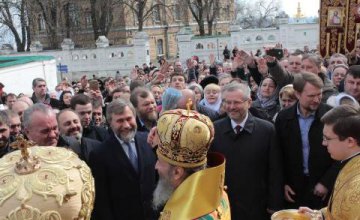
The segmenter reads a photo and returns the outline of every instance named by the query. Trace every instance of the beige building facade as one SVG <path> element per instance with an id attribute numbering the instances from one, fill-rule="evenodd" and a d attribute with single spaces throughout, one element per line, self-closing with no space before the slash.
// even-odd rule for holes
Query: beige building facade
<path id="1" fill-rule="evenodd" d="M 195 34 L 199 34 L 198 25 L 187 5 L 185 5 L 186 0 L 161 0 L 167 6 L 159 5 L 153 8 L 144 23 L 143 30 L 149 35 L 150 53 L 151 60 L 155 61 L 160 57 L 165 57 L 169 59 L 178 57 L 178 49 L 176 36 L 179 30 L 185 26 L 190 26 Z M 59 43 L 66 37 L 71 38 L 75 44 L 75 48 L 95 48 L 95 42 L 89 1 L 81 0 L 76 0 L 67 5 L 69 8 L 69 18 L 71 26 L 67 29 L 65 28 L 66 20 L 63 10 L 59 10 L 57 26 Z M 138 20 L 136 15 L 129 7 L 119 4 L 113 4 L 112 9 L 112 15 L 113 22 L 107 37 L 109 40 L 110 45 L 132 45 L 134 36 L 138 31 Z M 235 18 L 235 5 L 234 0 L 219 0 L 219 4 L 217 16 L 213 23 L 213 35 L 220 34 L 230 34 L 230 24 Z M 36 18 L 33 27 L 32 40 L 38 40 L 43 44 L 45 49 L 48 47 L 47 25 L 42 13 L 35 13 Z M 159 1 L 153 0 L 148 0 L 145 12 Z M 205 26 L 205 31 L 207 34 L 207 25 L 206 18 L 207 14 L 204 14 Z M 65 7 L 59 4 L 59 8 Z M 128 2 L 136 2 L 132 0 Z"/>

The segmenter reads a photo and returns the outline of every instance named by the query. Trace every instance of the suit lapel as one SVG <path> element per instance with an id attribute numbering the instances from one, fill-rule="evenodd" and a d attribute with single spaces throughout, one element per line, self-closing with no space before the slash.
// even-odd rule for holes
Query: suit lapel
<path id="1" fill-rule="evenodd" d="M 110 141 L 109 145 L 112 146 L 113 150 L 112 151 L 114 154 L 115 159 L 120 163 L 120 169 L 122 168 L 128 171 L 125 172 L 123 172 L 131 178 L 135 178 L 137 179 L 138 174 L 137 174 L 132 166 L 130 161 L 123 149 L 121 145 L 114 135 L 112 135 L 109 141 Z"/>

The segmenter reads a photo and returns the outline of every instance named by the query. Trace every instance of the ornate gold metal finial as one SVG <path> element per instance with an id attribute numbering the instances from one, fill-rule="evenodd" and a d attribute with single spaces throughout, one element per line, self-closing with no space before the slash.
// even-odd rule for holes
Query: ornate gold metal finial
<path id="1" fill-rule="evenodd" d="M 35 146 L 35 143 L 24 138 L 23 135 L 18 135 L 13 143 L 10 144 L 11 147 L 15 149 L 19 149 L 21 152 L 21 156 L 22 156 L 19 162 L 16 162 L 15 171 L 19 174 L 27 174 L 32 173 L 39 169 L 40 167 L 40 160 L 36 157 L 31 156 L 28 150 L 29 147 Z"/>
<path id="2" fill-rule="evenodd" d="M 189 98 L 186 104 L 187 108 L 187 113 L 189 117 L 190 113 L 193 103 L 191 98 Z"/>

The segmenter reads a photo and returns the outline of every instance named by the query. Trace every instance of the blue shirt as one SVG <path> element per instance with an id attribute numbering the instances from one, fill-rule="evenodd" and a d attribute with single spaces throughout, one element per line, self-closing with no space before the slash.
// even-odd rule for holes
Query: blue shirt
<path id="1" fill-rule="evenodd" d="M 303 171 L 305 175 L 309 175 L 309 169 L 308 164 L 310 147 L 309 142 L 309 131 L 312 124 L 315 118 L 315 112 L 310 114 L 308 117 L 304 117 L 301 113 L 299 109 L 299 104 L 297 107 L 297 115 L 299 123 L 301 134 L 302 143 L 303 163 Z"/>

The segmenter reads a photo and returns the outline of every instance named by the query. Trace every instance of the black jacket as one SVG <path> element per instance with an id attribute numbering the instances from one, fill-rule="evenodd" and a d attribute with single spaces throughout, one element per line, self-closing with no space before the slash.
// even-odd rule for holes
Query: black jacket
<path id="1" fill-rule="evenodd" d="M 156 173 L 155 169 L 156 157 L 151 148 L 146 141 L 148 133 L 138 132 L 135 137 L 135 142 L 138 156 L 139 168 L 139 173 L 136 173 L 122 147 L 114 134 L 110 136 L 97 148 L 90 152 L 89 161 L 89 165 L 92 171 L 95 181 L 95 189 L 96 193 L 94 209 L 92 215 L 92 219 L 99 220 L 109 220 L 132 219 L 140 220 L 157 219 L 154 212 L 151 207 L 152 194 L 156 184 Z"/>
<path id="2" fill-rule="evenodd" d="M 83 128 L 83 137 L 84 137 L 95 140 L 102 142 L 109 136 L 109 133 L 105 128 L 96 126 L 92 124 L 87 128 Z"/>
<path id="3" fill-rule="evenodd" d="M 297 112 L 297 108 L 298 104 L 294 104 L 294 105 L 284 110 L 280 111 L 276 119 L 275 124 L 279 142 L 283 153 L 284 163 L 284 176 L 285 184 L 289 185 L 295 192 L 299 192 L 305 184 L 303 176 L 303 157 L 301 133 Z M 310 147 L 308 164 L 309 170 L 309 183 L 313 186 L 320 182 L 322 184 L 331 192 L 337 175 L 339 171 L 339 168 L 337 163 L 331 159 L 330 155 L 327 150 L 327 148 L 322 145 L 323 129 L 324 125 L 320 120 L 325 113 L 331 109 L 331 107 L 325 104 L 321 103 L 315 114 L 315 118 L 310 128 L 308 135 L 309 143 Z"/>
<path id="4" fill-rule="evenodd" d="M 225 156 L 226 160 L 225 184 L 228 188 L 227 191 L 231 207 L 231 213 L 232 219 L 251 220 L 261 220 L 270 219 L 266 209 L 278 210 L 282 208 L 283 194 L 283 184 L 282 161 L 280 148 L 277 143 L 274 125 L 267 121 L 253 117 L 250 113 L 243 129 L 239 135 L 236 134 L 231 126 L 231 122 L 229 117 L 224 118 L 219 120 L 214 123 L 215 131 L 215 136 L 210 151 L 219 152 Z"/>

